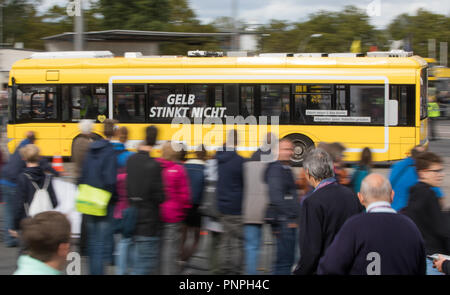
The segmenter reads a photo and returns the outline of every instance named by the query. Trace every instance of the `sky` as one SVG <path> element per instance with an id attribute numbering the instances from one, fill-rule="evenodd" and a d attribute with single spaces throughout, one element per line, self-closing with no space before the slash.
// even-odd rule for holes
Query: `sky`
<path id="1" fill-rule="evenodd" d="M 282 20 L 290 22 L 299 22 L 306 21 L 311 13 L 315 13 L 321 10 L 334 11 L 340 11 L 347 5 L 353 5 L 367 12 L 370 17 L 370 23 L 377 28 L 381 29 L 388 25 L 396 16 L 403 13 L 414 14 L 420 8 L 424 8 L 429 11 L 450 16 L 450 1 L 446 0 L 341 0 L 187 0 L 199 20 L 203 23 L 208 23 L 221 16 L 232 17 L 232 2 L 236 1 L 237 5 L 237 18 L 249 24 L 267 24 L 271 19 Z M 41 8 L 45 9 L 55 4 L 63 5 L 67 5 L 68 0 L 44 0 Z"/>

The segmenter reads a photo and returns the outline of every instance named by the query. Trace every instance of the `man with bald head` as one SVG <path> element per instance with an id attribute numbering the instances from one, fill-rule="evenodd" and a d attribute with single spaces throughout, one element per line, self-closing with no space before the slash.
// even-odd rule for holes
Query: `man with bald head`
<path id="1" fill-rule="evenodd" d="M 416 225 L 407 217 L 396 212 L 391 206 L 394 194 L 389 181 L 383 176 L 379 174 L 370 174 L 362 181 L 360 193 L 357 194 L 360 201 L 366 208 L 366 212 L 353 216 L 346 221 L 320 261 L 317 274 L 352 275 L 426 275 L 426 260 L 423 239 Z"/>

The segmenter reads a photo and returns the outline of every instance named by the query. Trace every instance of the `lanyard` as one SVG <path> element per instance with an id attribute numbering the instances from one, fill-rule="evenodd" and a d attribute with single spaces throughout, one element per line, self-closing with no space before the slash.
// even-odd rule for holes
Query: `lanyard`
<path id="1" fill-rule="evenodd" d="M 313 192 L 317 191 L 319 189 L 336 182 L 336 179 L 334 178 L 328 178 L 326 179 L 321 181 L 317 187 L 315 188 Z"/>

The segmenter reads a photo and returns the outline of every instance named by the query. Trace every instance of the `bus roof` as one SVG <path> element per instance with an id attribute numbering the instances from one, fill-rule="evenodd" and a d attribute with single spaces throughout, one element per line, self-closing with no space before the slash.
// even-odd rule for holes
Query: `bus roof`
<path id="1" fill-rule="evenodd" d="M 41 59 L 25 59 L 18 61 L 13 65 L 12 69 L 76 69 L 125 68 L 255 68 L 353 68 L 418 68 L 425 67 L 427 64 L 425 60 L 417 55 L 412 57 L 200 57 L 162 57 L 148 58 L 144 57 L 134 58 L 117 57 L 113 58 L 95 58 Z"/>

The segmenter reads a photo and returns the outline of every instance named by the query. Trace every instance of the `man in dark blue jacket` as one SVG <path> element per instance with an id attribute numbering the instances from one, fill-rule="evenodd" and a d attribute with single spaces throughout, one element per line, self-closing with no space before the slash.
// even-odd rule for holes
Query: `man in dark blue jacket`
<path id="1" fill-rule="evenodd" d="M 309 153 L 303 163 L 307 180 L 315 189 L 303 201 L 300 213 L 300 259 L 293 274 L 302 275 L 308 275 L 316 273 L 317 267 L 320 259 L 323 255 L 346 220 L 350 217 L 360 212 L 364 209 L 355 195 L 350 189 L 338 183 L 334 177 L 334 169 L 333 162 L 329 154 L 322 149 L 318 148 Z"/>
<path id="2" fill-rule="evenodd" d="M 366 206 L 368 212 L 355 215 L 346 221 L 320 261 L 317 274 L 342 275 L 425 275 L 426 268 L 424 243 L 420 231 L 411 219 L 396 212 L 391 206 L 394 193 L 389 182 L 384 176 L 377 174 L 371 174 L 363 180 L 358 196 L 362 204 Z"/>
<path id="3" fill-rule="evenodd" d="M 217 187 L 218 209 L 221 214 L 220 221 L 223 226 L 223 235 L 219 247 L 220 249 L 219 266 L 221 274 L 241 274 L 242 270 L 243 252 L 242 213 L 243 179 L 243 167 L 244 159 L 236 153 L 236 149 L 238 142 L 238 135 L 236 130 L 231 130 L 228 135 L 227 143 L 224 147 L 225 151 L 217 151 L 216 158 L 218 162 L 218 176 Z"/>
<path id="4" fill-rule="evenodd" d="M 116 187 L 117 165 L 116 153 L 113 146 L 110 142 L 110 140 L 114 134 L 114 121 L 107 119 L 104 123 L 104 134 L 107 139 L 101 139 L 96 141 L 91 144 L 83 163 L 82 172 L 79 180 L 79 184 L 85 184 L 113 193 L 107 208 L 107 216 L 82 215 L 86 220 L 88 250 L 90 274 L 99 275 L 104 274 L 104 267 L 106 263 L 111 262 L 111 258 L 108 254 L 112 252 L 111 249 L 113 247 L 111 235 L 112 236 L 113 208 L 117 198 L 115 191 Z"/>
<path id="5" fill-rule="evenodd" d="M 294 177 L 291 169 L 289 165 L 290 160 L 293 154 L 293 143 L 288 139 L 282 139 L 279 144 L 278 153 L 278 160 L 269 164 L 265 174 L 265 181 L 268 185 L 269 191 L 269 204 L 266 217 L 272 225 L 272 231 L 276 240 L 277 246 L 276 259 L 274 269 L 274 274 L 279 275 L 286 275 L 291 274 L 291 269 L 295 261 L 295 253 L 297 222 L 300 209 Z"/>

